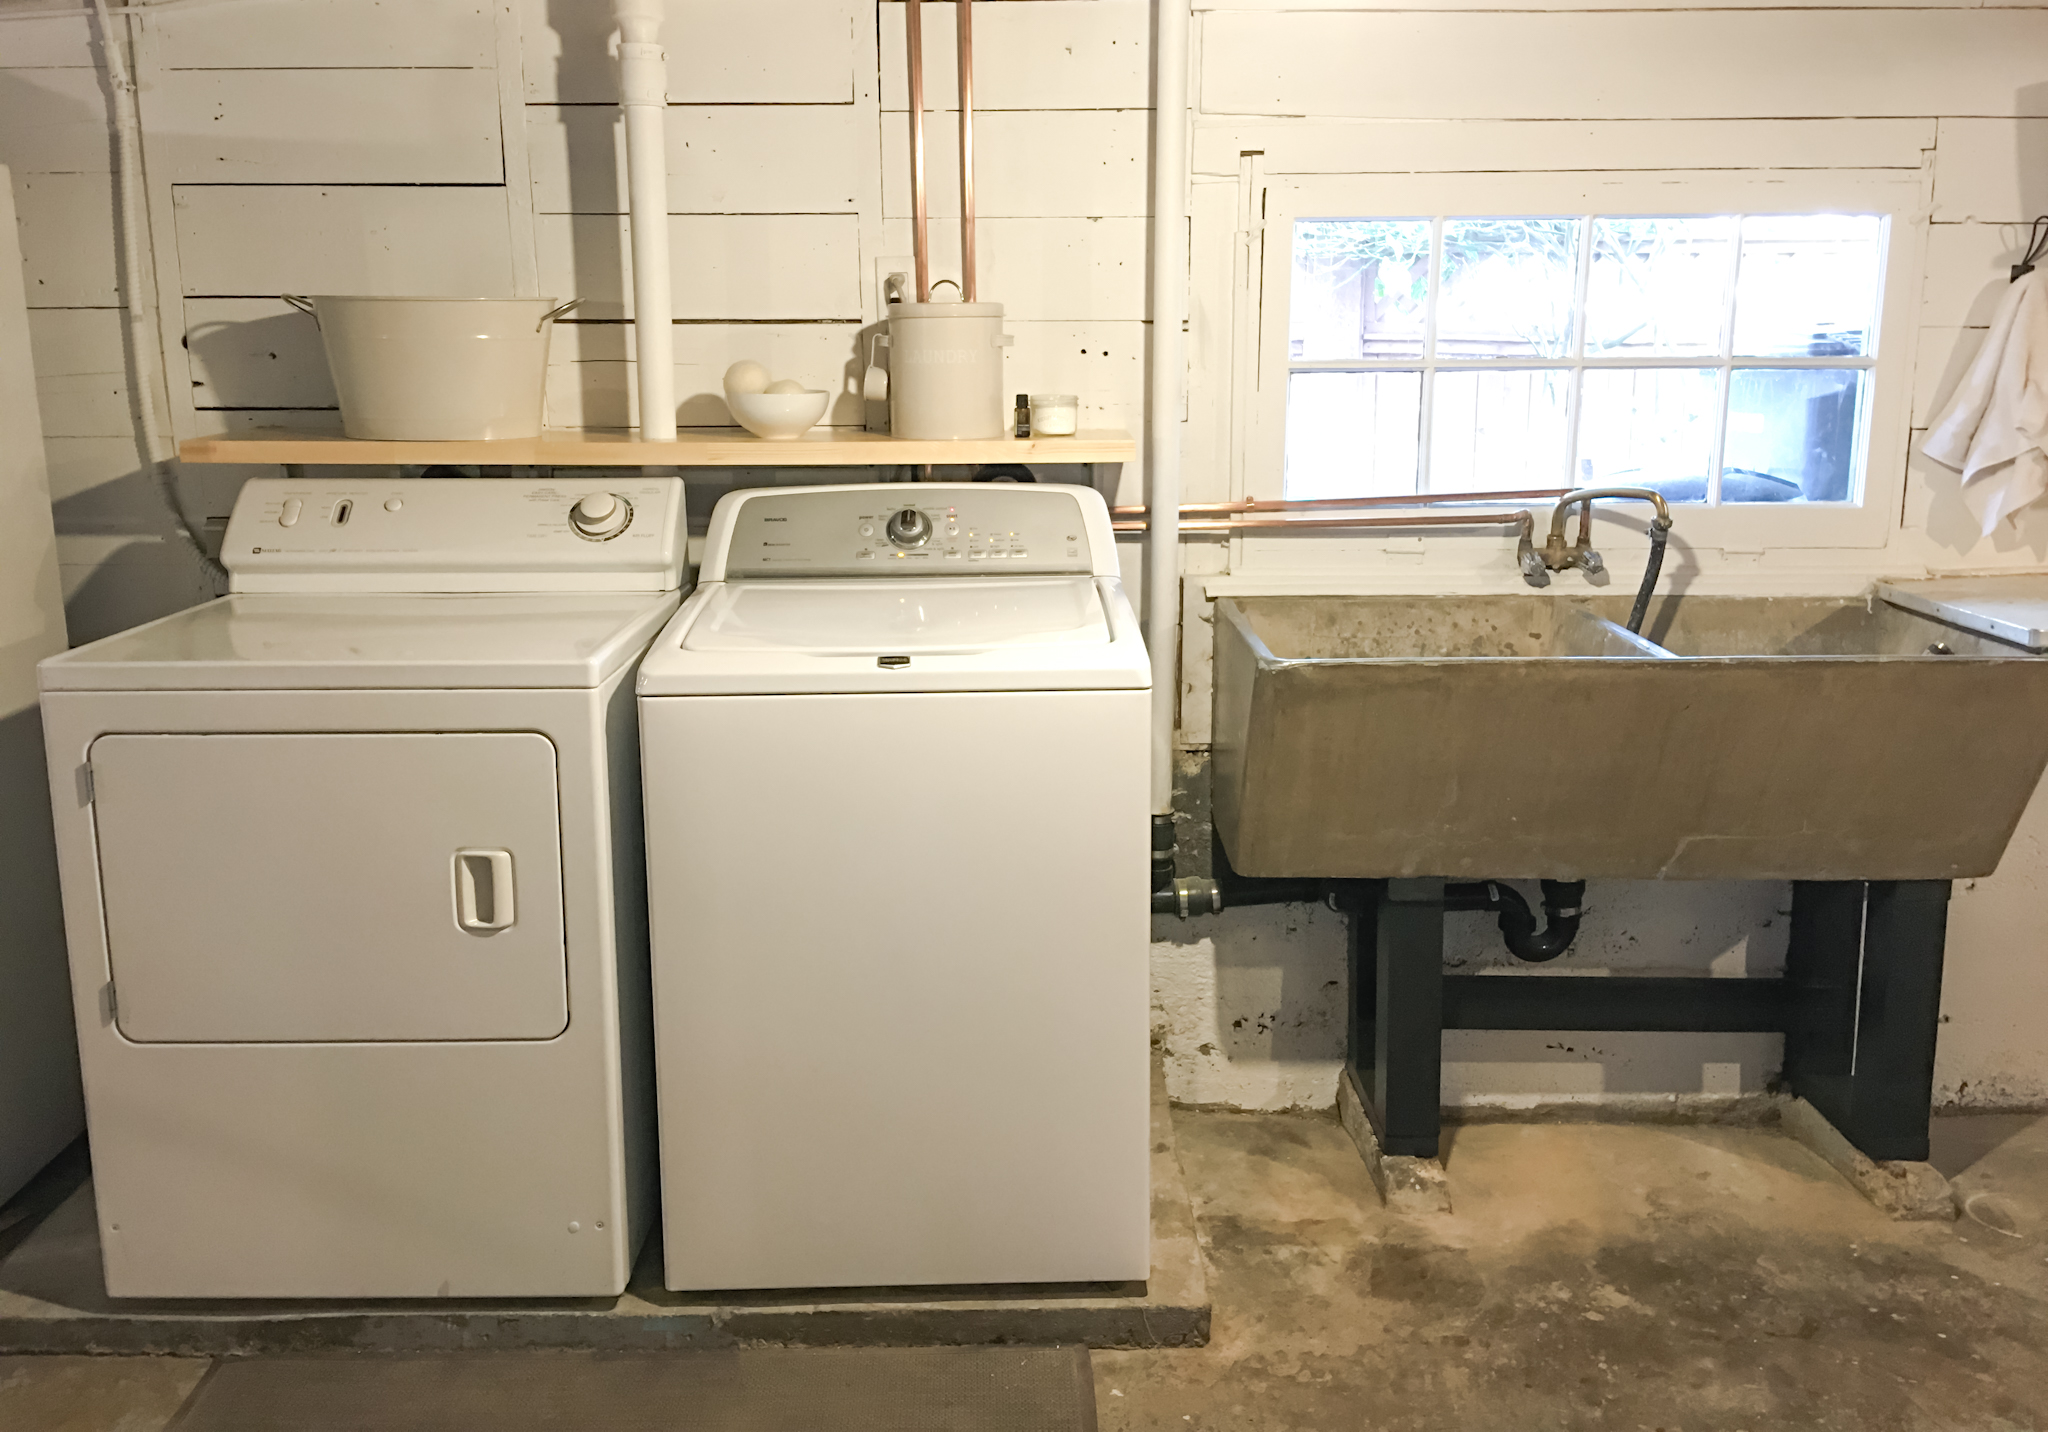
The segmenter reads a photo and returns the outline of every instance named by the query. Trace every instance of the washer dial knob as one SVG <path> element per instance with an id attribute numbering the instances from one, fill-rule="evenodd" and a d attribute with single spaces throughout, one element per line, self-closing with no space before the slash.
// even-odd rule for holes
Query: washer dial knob
<path id="1" fill-rule="evenodd" d="M 596 492 L 584 495 L 572 508 L 569 515 L 571 525 L 578 534 L 594 540 L 603 540 L 620 535 L 632 521 L 632 507 L 626 499 L 607 492 Z"/>
<path id="2" fill-rule="evenodd" d="M 914 508 L 905 508 L 891 515 L 886 525 L 886 532 L 891 543 L 899 547 L 914 547 L 923 545 L 932 535 L 932 523 L 926 514 Z"/>

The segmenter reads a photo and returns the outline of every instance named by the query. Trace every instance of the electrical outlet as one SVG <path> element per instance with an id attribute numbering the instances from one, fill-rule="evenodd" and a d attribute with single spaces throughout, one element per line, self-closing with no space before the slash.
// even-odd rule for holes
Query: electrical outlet
<path id="1" fill-rule="evenodd" d="M 874 312 L 871 317 L 877 322 L 886 318 L 889 301 L 890 275 L 895 274 L 911 275 L 914 271 L 914 257 L 909 255 L 877 258 L 875 262 L 873 293 Z M 914 280 L 907 278 L 903 281 L 902 301 L 914 299 L 911 287 Z"/>

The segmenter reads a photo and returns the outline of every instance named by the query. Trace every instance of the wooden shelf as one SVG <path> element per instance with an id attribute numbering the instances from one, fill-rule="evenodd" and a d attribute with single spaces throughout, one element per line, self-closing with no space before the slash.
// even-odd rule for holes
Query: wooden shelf
<path id="1" fill-rule="evenodd" d="M 815 429 L 801 438 L 787 441 L 762 440 L 735 428 L 688 430 L 671 442 L 643 442 L 629 431 L 547 430 L 539 438 L 440 442 L 359 440 L 332 433 L 261 429 L 184 440 L 179 455 L 185 463 L 336 464 L 434 464 L 540 466 L 810 467 L 916 464 L 1061 463 L 1118 463 L 1135 460 L 1136 446 L 1130 434 L 1114 430 L 1084 431 L 1069 437 L 940 441 L 903 439 L 851 429 Z"/>

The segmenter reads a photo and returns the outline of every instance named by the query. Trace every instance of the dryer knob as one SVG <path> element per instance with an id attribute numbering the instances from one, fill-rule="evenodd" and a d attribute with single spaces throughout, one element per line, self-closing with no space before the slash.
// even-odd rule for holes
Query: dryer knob
<path id="1" fill-rule="evenodd" d="M 898 547 L 913 547 L 923 545 L 932 535 L 932 523 L 926 514 L 914 508 L 906 508 L 895 513 L 888 519 L 886 530 L 890 541 Z"/>
<path id="2" fill-rule="evenodd" d="M 631 521 L 632 511 L 630 503 L 611 493 L 598 492 L 585 495 L 570 509 L 571 526 L 582 536 L 597 539 L 609 538 L 622 532 Z"/>

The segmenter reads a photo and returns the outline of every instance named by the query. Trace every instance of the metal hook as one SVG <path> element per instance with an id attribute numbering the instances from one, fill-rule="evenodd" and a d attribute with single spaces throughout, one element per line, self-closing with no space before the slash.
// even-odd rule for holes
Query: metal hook
<path id="1" fill-rule="evenodd" d="M 2011 267 L 2010 282 L 2016 282 L 2027 273 L 2033 272 L 2038 263 L 2048 255 L 2048 214 L 2035 219 L 2031 228 L 2028 246 L 2022 261 Z"/>

